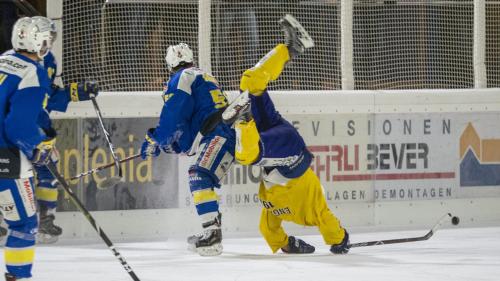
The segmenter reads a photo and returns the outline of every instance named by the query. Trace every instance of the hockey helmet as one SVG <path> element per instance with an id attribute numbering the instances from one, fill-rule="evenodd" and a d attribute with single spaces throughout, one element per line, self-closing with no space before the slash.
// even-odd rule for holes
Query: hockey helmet
<path id="1" fill-rule="evenodd" d="M 52 38 L 52 44 L 54 43 L 57 38 L 57 30 L 54 21 L 46 17 L 40 16 L 35 16 L 31 19 L 35 22 L 39 21 L 41 22 L 45 25 L 49 25 Z"/>
<path id="2" fill-rule="evenodd" d="M 183 64 L 184 63 L 193 63 L 193 53 L 189 46 L 185 43 L 180 43 L 176 45 L 172 45 L 168 47 L 167 52 L 165 59 L 167 64 L 168 70 L 171 71 L 175 68 Z"/>
<path id="3" fill-rule="evenodd" d="M 48 53 L 52 46 L 51 26 L 46 21 L 34 20 L 27 17 L 23 17 L 16 22 L 13 28 L 11 40 L 14 50 L 19 51 L 23 51 L 37 54 L 38 58 L 43 58 Z"/>

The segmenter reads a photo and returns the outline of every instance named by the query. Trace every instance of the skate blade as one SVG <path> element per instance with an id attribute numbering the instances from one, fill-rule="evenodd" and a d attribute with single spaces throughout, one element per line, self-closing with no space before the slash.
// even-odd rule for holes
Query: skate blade
<path id="1" fill-rule="evenodd" d="M 222 244 L 218 243 L 211 246 L 205 247 L 200 247 L 196 248 L 196 252 L 201 256 L 216 256 L 221 254 L 223 250 L 223 248 Z"/>
<path id="2" fill-rule="evenodd" d="M 54 236 L 47 234 L 46 234 L 41 233 L 37 234 L 37 243 L 40 244 L 52 244 L 57 242 L 58 240 L 58 236 Z"/>

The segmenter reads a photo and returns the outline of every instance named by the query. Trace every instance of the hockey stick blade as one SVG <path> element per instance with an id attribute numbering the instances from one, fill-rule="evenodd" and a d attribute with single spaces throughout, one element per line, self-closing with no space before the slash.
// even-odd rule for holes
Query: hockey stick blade
<path id="1" fill-rule="evenodd" d="M 349 248 L 362 247 L 380 245 L 391 244 L 411 242 L 422 241 L 430 239 L 446 219 L 451 219 L 452 215 L 450 213 L 446 213 L 448 214 L 443 215 L 433 227 L 427 234 L 423 236 L 407 238 L 391 239 L 374 241 L 354 243 L 348 245 Z"/>
<path id="2" fill-rule="evenodd" d="M 111 188 L 115 186 L 119 183 L 124 181 L 122 177 L 118 177 L 114 176 L 116 177 L 110 177 L 102 181 L 98 184 L 97 183 L 97 188 L 101 190 L 105 190 Z"/>

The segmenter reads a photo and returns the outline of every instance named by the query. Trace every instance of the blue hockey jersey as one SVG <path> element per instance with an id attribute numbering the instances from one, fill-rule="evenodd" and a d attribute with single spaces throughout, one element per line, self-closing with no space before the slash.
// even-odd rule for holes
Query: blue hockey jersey
<path id="1" fill-rule="evenodd" d="M 196 136 L 209 119 L 226 107 L 228 102 L 217 81 L 213 76 L 195 67 L 191 67 L 180 70 L 172 75 L 163 94 L 164 104 L 160 117 L 159 123 L 155 130 L 154 138 L 162 147 L 166 147 L 170 146 L 178 152 L 185 152 L 189 151 Z"/>
<path id="2" fill-rule="evenodd" d="M 37 119 L 41 112 L 44 104 L 48 101 L 50 89 L 50 81 L 46 71 L 40 64 L 20 54 L 17 53 L 0 57 L 0 148 L 19 149 L 30 159 L 34 149 L 46 136 L 37 124 Z"/>
<path id="3" fill-rule="evenodd" d="M 40 115 L 38 119 L 38 123 L 42 128 L 47 129 L 51 127 L 51 121 L 49 115 L 50 112 L 54 110 L 54 111 L 65 112 L 67 108 L 70 101 L 70 96 L 69 89 L 51 86 L 48 93 L 50 98 L 49 98 L 48 102 L 44 104 L 44 111 Z M 57 69 L 57 62 L 52 52 L 49 52 L 44 58 L 41 64 L 46 71 L 50 81 L 52 86 L 56 77 Z M 15 51 L 11 49 L 7 51 L 1 55 L 11 55 L 15 54 Z"/>
<path id="4" fill-rule="evenodd" d="M 261 145 L 259 157 L 253 165 L 265 167 L 269 171 L 274 169 L 278 170 L 280 174 L 286 178 L 295 178 L 301 176 L 307 169 L 310 165 L 312 160 L 312 154 L 308 151 L 305 143 L 302 137 L 296 129 L 286 120 L 280 115 L 276 108 L 267 91 L 260 96 L 250 95 L 252 105 L 251 110 L 261 139 L 260 144 Z"/>

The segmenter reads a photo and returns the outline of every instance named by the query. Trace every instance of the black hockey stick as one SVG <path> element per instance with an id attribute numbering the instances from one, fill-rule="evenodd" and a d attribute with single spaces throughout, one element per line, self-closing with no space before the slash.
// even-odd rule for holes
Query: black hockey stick
<path id="1" fill-rule="evenodd" d="M 102 229 L 97 223 L 93 217 L 70 188 L 66 181 L 59 173 L 55 165 L 51 160 L 46 165 L 46 166 L 50 172 L 57 180 L 63 187 L 68 194 L 70 198 L 79 210 L 83 213 L 85 217 L 96 231 L 114 255 L 120 262 L 124 268 L 132 278 L 135 281 L 140 281 L 140 280 L 126 261 L 121 254 L 120 254 L 111 241 Z"/>
<path id="2" fill-rule="evenodd" d="M 351 248 L 370 246 L 401 243 L 421 241 L 427 240 L 433 236 L 433 235 L 445 220 L 446 218 L 450 218 L 453 216 L 449 213 L 448 213 L 444 215 L 439 219 L 439 220 L 427 234 L 423 236 L 417 237 L 405 238 L 393 239 L 373 241 L 356 243 L 351 244 L 347 245 Z"/>
<path id="3" fill-rule="evenodd" d="M 114 176 L 102 181 L 97 187 L 101 189 L 106 189 L 116 185 L 116 184 L 122 180 L 123 175 L 119 159 L 116 155 L 113 144 L 112 144 L 110 135 L 104 126 L 102 115 L 96 100 L 95 101 L 95 96 L 92 95 L 90 99 L 91 99 L 94 108 L 98 117 L 99 122 L 102 129 L 104 133 L 106 141 L 111 152 L 111 154 L 114 160 L 115 165 L 118 171 L 118 177 Z"/>
<path id="4" fill-rule="evenodd" d="M 74 180 L 100 171 L 116 165 L 114 161 L 113 163 L 110 163 L 100 166 L 79 174 L 68 179 L 69 180 Z M 121 163 L 127 162 L 141 156 L 140 152 L 139 154 L 135 154 L 120 160 L 118 161 Z M 104 189 L 107 187 L 102 186 L 100 188 Z"/>

